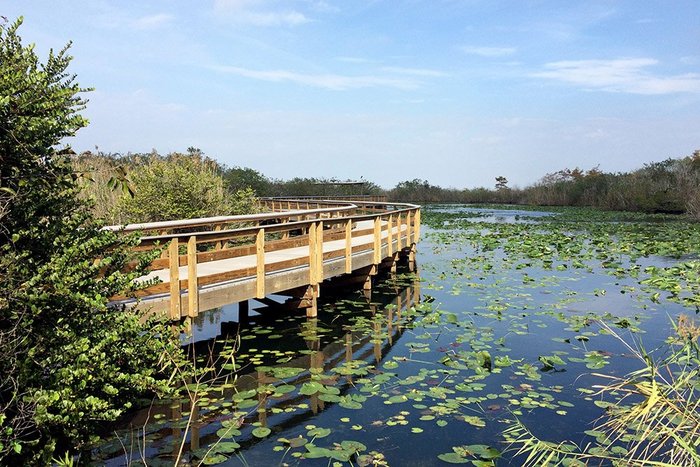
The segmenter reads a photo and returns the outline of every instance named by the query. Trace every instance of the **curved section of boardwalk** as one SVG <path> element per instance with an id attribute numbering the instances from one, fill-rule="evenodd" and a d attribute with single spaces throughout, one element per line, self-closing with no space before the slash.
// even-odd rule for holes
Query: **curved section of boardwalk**
<path id="1" fill-rule="evenodd" d="M 161 222 L 126 226 L 123 230 L 142 232 L 140 251 L 167 247 L 162 256 L 151 264 L 151 273 L 139 279 L 153 284 L 139 292 L 138 307 L 156 312 L 167 313 L 172 320 L 196 316 L 200 311 L 254 298 L 262 299 L 271 294 L 283 294 L 292 297 L 299 307 L 306 308 L 309 316 L 315 316 L 320 283 L 328 279 L 346 274 L 357 274 L 369 281 L 381 264 L 392 267 L 401 254 L 407 256 L 412 263 L 420 231 L 420 207 L 409 204 L 330 200 L 264 199 L 262 207 L 270 212 L 263 214 Z M 137 300 L 122 298 L 116 301 L 133 302 Z"/>

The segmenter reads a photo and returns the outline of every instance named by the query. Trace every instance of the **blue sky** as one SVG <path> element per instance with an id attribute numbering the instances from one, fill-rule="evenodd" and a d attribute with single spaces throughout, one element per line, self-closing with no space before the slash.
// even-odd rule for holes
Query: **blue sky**
<path id="1" fill-rule="evenodd" d="M 698 0 L 635 1 L 463 0 L 329 0 L 99 1 L 0 0 L 0 16 L 26 18 L 20 32 L 26 43 L 35 43 L 40 56 L 72 39 L 73 70 L 81 85 L 95 87 L 85 114 L 92 123 L 70 142 L 75 149 L 113 152 L 182 151 L 193 145 L 223 163 L 254 168 L 275 179 L 302 176 L 371 180 L 388 188 L 403 180 L 419 178 L 447 187 L 493 186 L 495 176 L 505 175 L 513 185 L 526 185 L 549 173 L 569 166 L 625 172 L 645 163 L 690 154 L 700 147 L 700 7 Z"/>

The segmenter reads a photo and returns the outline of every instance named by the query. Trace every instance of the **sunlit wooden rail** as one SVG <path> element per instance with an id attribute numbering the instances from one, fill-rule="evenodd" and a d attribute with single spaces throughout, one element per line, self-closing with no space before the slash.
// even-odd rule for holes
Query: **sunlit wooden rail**
<path id="1" fill-rule="evenodd" d="M 163 249 L 161 257 L 152 262 L 149 274 L 138 280 L 148 285 L 137 293 L 138 307 L 167 314 L 173 320 L 197 316 L 200 311 L 251 299 L 262 299 L 271 294 L 288 295 L 296 306 L 307 309 L 307 316 L 316 316 L 319 284 L 332 277 L 355 274 L 365 278 L 365 288 L 371 287 L 371 280 L 380 266 L 393 268 L 401 256 L 407 257 L 410 266 L 415 260 L 415 247 L 420 235 L 420 207 L 411 204 L 370 201 L 356 201 L 270 198 L 261 200 L 264 214 L 218 217 L 107 227 L 141 234 L 140 251 Z M 114 297 L 116 302 L 135 301 L 124 297 Z"/>

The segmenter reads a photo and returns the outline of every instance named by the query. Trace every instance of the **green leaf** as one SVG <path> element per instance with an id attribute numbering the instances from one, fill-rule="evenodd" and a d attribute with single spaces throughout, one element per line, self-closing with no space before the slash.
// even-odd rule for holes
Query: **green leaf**
<path id="1" fill-rule="evenodd" d="M 253 437 L 254 436 L 258 438 L 264 438 L 268 436 L 271 432 L 271 429 L 267 427 L 258 427 L 252 430 Z"/>
<path id="2" fill-rule="evenodd" d="M 447 453 L 439 454 L 437 457 L 444 462 L 452 464 L 462 464 L 469 463 L 470 460 L 454 452 L 449 452 L 451 453 Z"/>

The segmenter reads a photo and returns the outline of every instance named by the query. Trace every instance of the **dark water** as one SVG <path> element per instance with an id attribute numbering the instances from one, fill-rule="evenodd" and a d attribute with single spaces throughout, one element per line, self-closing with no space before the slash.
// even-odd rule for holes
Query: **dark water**
<path id="1" fill-rule="evenodd" d="M 641 335 L 648 350 L 661 345 L 670 331 L 670 319 L 685 310 L 675 303 L 653 304 L 639 295 L 637 279 L 615 277 L 600 269 L 563 271 L 533 267 L 518 270 L 499 266 L 499 254 L 484 259 L 481 270 L 463 260 L 478 253 L 468 245 L 444 245 L 426 229 L 418 249 L 419 275 L 404 271 L 397 277 L 383 277 L 368 298 L 352 287 L 325 298 L 317 319 L 310 320 L 296 312 L 260 309 L 264 314 L 252 312 L 248 323 L 240 323 L 236 304 L 202 314 L 195 323 L 187 347 L 201 357 L 200 365 L 213 368 L 201 380 L 211 380 L 193 407 L 190 398 L 156 404 L 137 413 L 116 430 L 116 436 L 92 452 L 94 464 L 119 465 L 139 463 L 172 465 L 177 458 L 181 463 L 264 466 L 271 465 L 377 465 L 418 466 L 444 464 L 437 456 L 452 452 L 455 447 L 482 444 L 496 448 L 501 454 L 496 465 L 520 465 L 523 459 L 514 457 L 501 435 L 507 420 L 519 419 L 537 435 L 552 441 L 570 440 L 581 445 L 592 440 L 585 433 L 604 412 L 595 403 L 590 388 L 601 381 L 594 374 L 622 375 L 641 366 L 631 351 Z M 519 215 L 536 216 L 540 213 L 484 212 L 479 215 L 500 222 L 516 222 Z M 216 356 L 234 347 L 235 363 Z M 544 365 L 542 357 L 558 356 L 564 364 Z M 661 258 L 646 258 L 648 265 L 669 262 Z M 600 369 L 586 366 L 596 359 L 605 363 Z"/>

